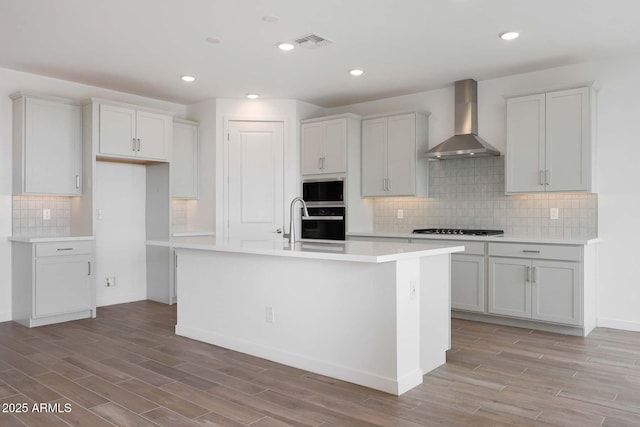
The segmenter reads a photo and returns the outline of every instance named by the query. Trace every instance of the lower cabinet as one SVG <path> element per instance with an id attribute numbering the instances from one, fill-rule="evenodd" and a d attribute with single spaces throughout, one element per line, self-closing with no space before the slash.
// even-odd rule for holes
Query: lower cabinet
<path id="1" fill-rule="evenodd" d="M 573 262 L 524 258 L 512 258 L 489 256 L 489 284 L 488 288 L 489 302 L 488 313 L 579 326 L 583 325 L 583 290 L 581 274 L 582 262 Z M 541 246 L 537 249 L 520 249 L 521 245 L 512 245 L 509 255 L 517 256 L 519 252 L 523 255 L 543 256 L 542 251 L 564 251 L 565 247 L 551 246 L 547 247 Z M 505 244 L 489 244 L 490 254 L 493 248 L 497 253 L 506 248 L 496 246 Z M 576 254 L 569 251 L 565 251 L 566 258 L 574 258 Z"/>
<path id="2" fill-rule="evenodd" d="M 91 317 L 95 316 L 94 241 L 68 241 L 64 242 L 32 243 L 13 242 L 13 320 L 26 326 L 32 327 Z"/>
<path id="3" fill-rule="evenodd" d="M 485 312 L 485 257 L 482 255 L 466 255 L 452 254 L 451 259 L 451 305 L 452 309 L 480 312 Z"/>

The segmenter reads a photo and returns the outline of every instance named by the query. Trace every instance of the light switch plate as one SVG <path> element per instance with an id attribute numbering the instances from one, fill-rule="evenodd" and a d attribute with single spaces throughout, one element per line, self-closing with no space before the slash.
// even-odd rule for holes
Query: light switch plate
<path id="1" fill-rule="evenodd" d="M 559 208 L 550 208 L 550 219 L 554 220 L 558 220 L 559 218 Z"/>
<path id="2" fill-rule="evenodd" d="M 403 219 L 404 217 L 404 213 L 403 209 L 398 209 L 397 212 L 397 219 Z"/>
<path id="3" fill-rule="evenodd" d="M 43 211 L 43 220 L 50 220 L 51 218 L 51 209 L 47 208 L 44 208 Z"/>

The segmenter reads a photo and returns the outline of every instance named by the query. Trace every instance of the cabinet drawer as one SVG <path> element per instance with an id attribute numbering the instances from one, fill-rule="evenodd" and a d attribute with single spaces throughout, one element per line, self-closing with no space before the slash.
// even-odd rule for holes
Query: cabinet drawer
<path id="1" fill-rule="evenodd" d="M 86 254 L 92 253 L 93 249 L 93 241 L 69 241 L 68 242 L 36 243 L 36 257 L 55 256 Z"/>
<path id="2" fill-rule="evenodd" d="M 582 261 L 582 247 L 574 246 L 543 245 L 535 244 L 520 244 L 498 243 L 489 243 L 489 249 L 488 251 L 490 256 L 514 257 L 520 258 L 564 260 L 571 261 Z"/>
<path id="3" fill-rule="evenodd" d="M 479 255 L 485 255 L 485 243 L 483 242 L 472 241 L 446 240 L 424 239 L 412 239 L 412 242 L 417 243 L 432 243 L 445 244 L 465 246 L 465 250 L 463 252 L 459 252 L 456 254 Z"/>

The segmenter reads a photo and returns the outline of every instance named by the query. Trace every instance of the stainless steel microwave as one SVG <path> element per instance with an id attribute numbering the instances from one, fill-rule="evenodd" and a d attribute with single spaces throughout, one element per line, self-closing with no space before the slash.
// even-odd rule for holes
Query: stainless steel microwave
<path id="1" fill-rule="evenodd" d="M 343 204 L 344 202 L 344 180 L 312 180 L 303 182 L 303 199 L 307 202 L 311 202 Z"/>

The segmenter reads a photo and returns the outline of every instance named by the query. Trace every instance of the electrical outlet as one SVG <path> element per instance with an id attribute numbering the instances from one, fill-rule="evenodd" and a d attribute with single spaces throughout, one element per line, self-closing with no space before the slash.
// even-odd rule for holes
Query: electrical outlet
<path id="1" fill-rule="evenodd" d="M 102 209 L 96 209 L 96 215 L 98 220 L 102 220 L 103 218 L 103 214 Z"/>
<path id="2" fill-rule="evenodd" d="M 550 208 L 550 219 L 554 220 L 558 220 L 559 218 L 559 208 Z"/>
<path id="3" fill-rule="evenodd" d="M 274 323 L 274 312 L 273 307 L 267 306 L 266 309 L 266 316 L 265 321 L 268 323 Z"/>
<path id="4" fill-rule="evenodd" d="M 404 213 L 403 209 L 398 209 L 397 212 L 397 219 L 403 219 L 404 217 Z"/>
<path id="5" fill-rule="evenodd" d="M 409 296 L 410 300 L 415 300 L 417 297 L 417 284 L 415 280 L 411 280 L 410 283 L 410 292 Z"/>
<path id="6" fill-rule="evenodd" d="M 116 277 L 114 276 L 110 277 L 106 277 L 105 283 L 105 287 L 115 287 L 116 283 Z"/>
<path id="7" fill-rule="evenodd" d="M 47 208 L 44 208 L 43 211 L 43 220 L 51 220 L 51 209 Z"/>

